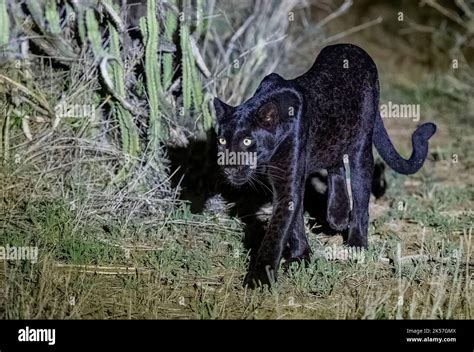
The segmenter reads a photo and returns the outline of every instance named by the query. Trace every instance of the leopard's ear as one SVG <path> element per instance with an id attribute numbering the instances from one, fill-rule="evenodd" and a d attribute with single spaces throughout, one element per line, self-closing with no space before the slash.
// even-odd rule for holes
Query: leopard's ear
<path id="1" fill-rule="evenodd" d="M 259 125 L 263 128 L 271 130 L 275 128 L 275 126 L 279 123 L 280 119 L 280 110 L 277 104 L 272 101 L 263 104 L 258 110 L 257 117 L 257 121 Z"/>
<path id="2" fill-rule="evenodd" d="M 213 103 L 216 114 L 217 121 L 220 123 L 221 121 L 225 119 L 225 117 L 229 115 L 231 111 L 232 107 L 229 105 L 221 101 L 219 98 L 215 97 L 213 100 Z"/>
<path id="3" fill-rule="evenodd" d="M 274 130 L 276 126 L 282 123 L 291 121 L 296 115 L 299 105 L 299 101 L 296 95 L 287 93 L 285 94 L 280 94 L 276 95 L 270 100 L 260 106 L 257 115 L 257 120 L 260 127 L 270 130 Z"/>

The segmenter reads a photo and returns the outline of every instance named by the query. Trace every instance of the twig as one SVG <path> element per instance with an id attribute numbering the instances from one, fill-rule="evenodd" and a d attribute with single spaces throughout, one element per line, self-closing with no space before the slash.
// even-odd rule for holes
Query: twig
<path id="1" fill-rule="evenodd" d="M 383 20 L 382 16 L 377 18 L 377 19 L 370 21 L 360 25 L 354 27 L 346 31 L 337 34 L 327 38 L 327 39 L 323 41 L 323 44 L 325 44 L 339 40 L 347 36 L 370 27 L 374 25 L 380 24 Z"/>
<path id="2" fill-rule="evenodd" d="M 191 35 L 190 34 L 189 39 L 189 40 L 193 56 L 199 68 L 205 77 L 208 78 L 212 75 L 211 74 L 204 61 L 199 51 L 195 38 Z"/>
<path id="3" fill-rule="evenodd" d="M 141 267 L 132 267 L 110 266 L 101 266 L 79 265 L 69 264 L 55 263 L 54 266 L 58 268 L 66 268 L 77 269 L 78 272 L 95 274 L 108 275 L 136 274 L 138 272 L 146 273 L 147 272 L 149 273 L 154 271 L 153 269 Z"/>
<path id="4" fill-rule="evenodd" d="M 325 26 L 326 24 L 345 13 L 353 4 L 353 0 L 345 0 L 343 4 L 335 11 L 330 14 L 326 17 L 317 23 L 318 26 L 321 27 Z"/>
<path id="5" fill-rule="evenodd" d="M 441 5 L 435 0 L 423 0 L 421 4 L 426 4 L 430 6 L 442 14 L 455 22 L 466 29 L 470 30 L 469 29 L 466 23 L 464 23 L 460 17 L 455 13 L 454 12 L 449 10 Z"/>
<path id="6" fill-rule="evenodd" d="M 29 126 L 28 117 L 23 117 L 21 122 L 22 124 L 22 130 L 28 140 L 31 141 L 33 140 L 33 136 L 32 136 L 30 127 Z"/>
<path id="7" fill-rule="evenodd" d="M 433 27 L 419 24 L 414 22 L 407 19 L 406 21 L 410 28 L 404 28 L 399 31 L 400 34 L 405 34 L 410 33 L 414 31 L 425 33 L 435 33 L 436 29 Z"/>
<path id="8" fill-rule="evenodd" d="M 0 80 L 2 80 L 16 87 L 24 93 L 30 96 L 43 106 L 44 109 L 47 110 L 50 115 L 50 116 L 54 116 L 54 113 L 50 107 L 47 101 L 38 95 L 33 92 L 23 85 L 1 74 L 0 75 Z"/>
<path id="9" fill-rule="evenodd" d="M 225 51 L 219 36 L 215 29 L 216 28 L 211 28 L 210 32 L 211 31 L 217 47 L 223 58 L 225 57 Z M 224 62 L 228 65 L 230 63 L 228 62 Z"/>
<path id="10" fill-rule="evenodd" d="M 265 42 L 262 44 L 258 44 L 248 49 L 242 53 L 238 56 L 239 59 L 244 57 L 253 51 L 264 47 L 271 44 L 281 41 L 287 37 L 289 35 L 285 34 L 276 39 L 269 41 Z M 216 77 L 219 77 L 224 73 L 230 68 L 231 64 L 227 64 L 221 71 L 216 74 Z M 211 83 L 210 81 L 208 84 Z M 208 85 L 204 86 L 207 87 L 207 86 Z"/>
<path id="11" fill-rule="evenodd" d="M 159 45 L 158 46 L 158 51 L 160 52 L 173 53 L 177 51 L 176 45 L 173 43 L 168 42 L 164 41 L 160 41 Z"/>
<path id="12" fill-rule="evenodd" d="M 285 34 L 273 40 L 268 41 L 263 43 L 264 44 L 258 44 L 251 48 L 245 51 L 241 54 L 240 53 L 239 58 L 241 58 L 247 55 L 253 51 L 259 49 L 260 49 L 268 45 L 276 43 L 285 39 L 288 35 L 289 34 Z"/>
<path id="13" fill-rule="evenodd" d="M 455 0 L 455 4 L 456 3 L 458 7 L 462 9 L 465 15 L 472 19 L 474 17 L 474 13 L 466 4 L 464 0 Z"/>
<path id="14" fill-rule="evenodd" d="M 224 56 L 224 60 L 225 62 L 229 62 L 230 56 L 235 47 L 235 43 L 240 36 L 244 33 L 247 28 L 254 19 L 256 15 L 251 15 L 242 25 L 234 34 L 230 40 L 226 51 Z"/>

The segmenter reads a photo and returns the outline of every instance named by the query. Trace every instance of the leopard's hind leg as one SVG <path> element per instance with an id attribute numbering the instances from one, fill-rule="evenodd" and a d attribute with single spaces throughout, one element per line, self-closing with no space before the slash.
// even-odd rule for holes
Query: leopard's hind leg
<path id="1" fill-rule="evenodd" d="M 346 182 L 344 165 L 341 160 L 340 166 L 328 169 L 328 186 L 327 213 L 326 217 L 328 223 L 332 229 L 341 232 L 348 229 L 350 217 L 350 200 L 347 188 Z"/>

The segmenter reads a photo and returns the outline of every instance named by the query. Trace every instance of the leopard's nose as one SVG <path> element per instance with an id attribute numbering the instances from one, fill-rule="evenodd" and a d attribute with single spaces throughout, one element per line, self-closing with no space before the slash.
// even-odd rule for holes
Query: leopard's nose
<path id="1" fill-rule="evenodd" d="M 236 166 L 232 167 L 229 167 L 224 170 L 224 172 L 227 176 L 231 176 L 235 175 L 243 170 L 243 167 L 241 166 Z"/>

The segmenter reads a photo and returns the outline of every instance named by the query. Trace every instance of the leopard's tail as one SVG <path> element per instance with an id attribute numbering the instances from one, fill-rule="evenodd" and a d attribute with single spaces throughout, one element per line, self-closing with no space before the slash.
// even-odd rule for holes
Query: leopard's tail
<path id="1" fill-rule="evenodd" d="M 417 172 L 422 166 L 427 156 L 428 150 L 428 140 L 436 132 L 437 126 L 433 123 L 424 123 L 416 129 L 412 136 L 412 142 L 413 150 L 411 155 L 408 160 L 401 157 L 396 150 L 393 145 L 384 126 L 382 119 L 379 112 L 377 113 L 373 135 L 374 144 L 380 155 L 390 167 L 399 173 L 404 174 L 412 174 Z"/>

